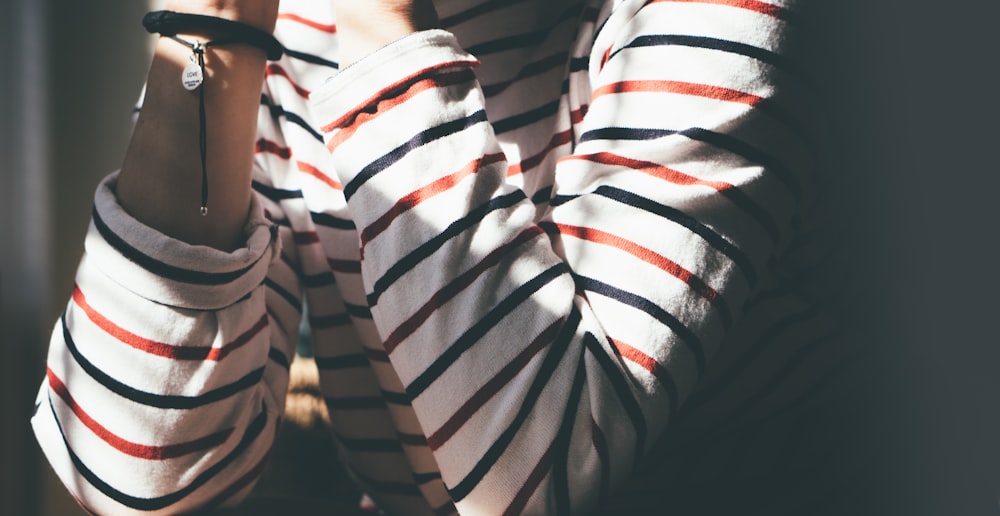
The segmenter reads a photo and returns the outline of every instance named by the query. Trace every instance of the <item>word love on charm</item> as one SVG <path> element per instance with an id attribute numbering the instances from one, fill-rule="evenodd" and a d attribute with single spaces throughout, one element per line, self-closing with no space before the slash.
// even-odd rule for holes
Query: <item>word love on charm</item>
<path id="1" fill-rule="evenodd" d="M 198 88 L 203 83 L 204 79 L 202 70 L 198 63 L 192 62 L 187 64 L 182 73 L 182 83 L 185 89 L 192 91 Z"/>

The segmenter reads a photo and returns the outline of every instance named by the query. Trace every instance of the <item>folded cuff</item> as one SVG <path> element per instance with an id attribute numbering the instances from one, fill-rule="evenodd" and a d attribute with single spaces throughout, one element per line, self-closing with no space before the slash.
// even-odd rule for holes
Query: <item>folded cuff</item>
<path id="1" fill-rule="evenodd" d="M 332 130 L 349 120 L 359 111 L 414 78 L 435 69 L 443 70 L 458 67 L 470 67 L 478 65 L 478 61 L 471 55 L 464 51 L 452 34 L 443 30 L 429 30 L 415 33 L 395 41 L 349 66 L 333 76 L 310 96 L 310 101 L 325 133 Z"/>
<path id="2" fill-rule="evenodd" d="M 230 253 L 206 246 L 192 245 L 168 236 L 136 220 L 121 207 L 115 193 L 117 172 L 104 179 L 97 189 L 92 219 L 85 242 L 87 261 L 116 283 L 139 296 L 164 305 L 200 310 L 212 310 L 229 306 L 246 296 L 265 279 L 270 263 L 280 253 L 276 227 L 264 217 L 263 210 L 256 196 L 252 196 L 248 219 L 244 227 L 245 245 Z"/>

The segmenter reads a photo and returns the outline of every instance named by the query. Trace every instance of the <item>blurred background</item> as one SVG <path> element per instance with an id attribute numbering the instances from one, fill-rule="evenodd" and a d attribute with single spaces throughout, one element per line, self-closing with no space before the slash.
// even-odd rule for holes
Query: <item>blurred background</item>
<path id="1" fill-rule="evenodd" d="M 871 463 L 880 497 L 899 501 L 906 514 L 949 515 L 997 514 L 1000 489 L 1000 337 L 997 332 L 1000 286 L 999 217 L 1000 166 L 996 157 L 1000 142 L 996 23 L 1000 18 L 1000 2 L 903 0 L 812 2 L 801 22 L 815 46 L 807 50 L 830 107 L 831 189 L 849 193 L 838 200 L 838 213 L 857 223 L 840 266 L 847 272 L 845 301 L 853 337 L 872 349 L 872 366 L 883 380 L 871 391 Z M 3 416 L 0 438 L 0 513 L 15 515 L 62 515 L 81 514 L 50 473 L 33 441 L 28 424 L 36 389 L 42 378 L 48 335 L 69 294 L 90 211 L 93 189 L 100 178 L 118 167 L 127 142 L 132 106 L 138 96 L 149 57 L 149 39 L 139 22 L 149 3 L 135 0 L 0 0 L 0 194 L 0 412 Z"/>

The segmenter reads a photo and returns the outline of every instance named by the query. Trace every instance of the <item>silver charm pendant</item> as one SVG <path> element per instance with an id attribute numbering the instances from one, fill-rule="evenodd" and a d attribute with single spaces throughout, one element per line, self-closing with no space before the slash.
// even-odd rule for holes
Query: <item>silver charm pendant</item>
<path id="1" fill-rule="evenodd" d="M 202 84 L 204 79 L 202 70 L 198 63 L 194 62 L 191 62 L 187 64 L 182 73 L 182 83 L 185 89 L 192 91 L 197 89 Z"/>

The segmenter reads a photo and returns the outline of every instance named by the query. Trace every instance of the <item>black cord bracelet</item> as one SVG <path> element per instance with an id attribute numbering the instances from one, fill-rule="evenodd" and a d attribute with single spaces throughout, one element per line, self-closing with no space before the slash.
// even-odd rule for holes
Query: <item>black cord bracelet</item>
<path id="1" fill-rule="evenodd" d="M 207 125 L 205 103 L 205 89 L 202 85 L 206 77 L 205 68 L 205 51 L 206 47 L 236 44 L 245 44 L 263 50 L 269 60 L 278 60 L 284 52 L 284 47 L 273 35 L 251 26 L 231 20 L 203 15 L 165 11 L 155 11 L 146 14 L 143 19 L 143 25 L 148 32 L 168 37 L 192 50 L 191 63 L 184 68 L 181 79 L 183 85 L 188 91 L 199 90 L 199 145 L 202 177 L 200 214 L 205 217 L 208 212 L 207 135 Z M 195 33 L 209 35 L 218 38 L 205 42 L 197 41 L 191 42 L 179 37 L 179 33 Z"/>
<path id="2" fill-rule="evenodd" d="M 164 36 L 175 36 L 179 34 L 203 33 L 207 36 L 216 37 L 218 42 L 224 40 L 228 44 L 243 43 L 264 51 L 268 59 L 273 61 L 280 59 L 284 52 L 284 47 L 273 35 L 265 31 L 249 25 L 228 19 L 204 15 L 169 11 L 155 11 L 145 14 L 142 23 L 148 32 L 160 34 Z"/>

